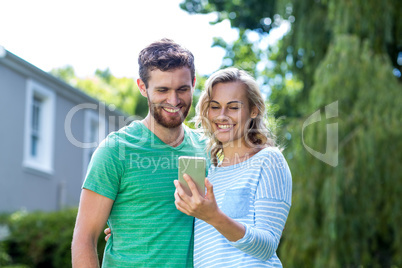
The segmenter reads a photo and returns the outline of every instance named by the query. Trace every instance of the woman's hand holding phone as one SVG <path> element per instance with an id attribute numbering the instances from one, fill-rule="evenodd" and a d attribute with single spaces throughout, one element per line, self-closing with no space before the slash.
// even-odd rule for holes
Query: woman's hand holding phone
<path id="1" fill-rule="evenodd" d="M 206 222 L 209 223 L 218 218 L 218 217 L 221 212 L 217 205 L 213 191 L 213 185 L 205 177 L 205 186 L 207 190 L 205 197 L 202 196 L 197 189 L 197 187 L 190 176 L 184 173 L 183 178 L 187 183 L 191 191 L 191 196 L 186 193 L 180 183 L 176 179 L 174 182 L 176 189 L 174 196 L 175 196 L 175 204 L 177 209 L 182 212 L 188 215 L 193 216 Z"/>

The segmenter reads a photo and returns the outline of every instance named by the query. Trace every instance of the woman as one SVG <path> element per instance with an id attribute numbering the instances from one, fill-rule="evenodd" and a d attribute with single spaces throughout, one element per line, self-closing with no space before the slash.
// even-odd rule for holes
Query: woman
<path id="1" fill-rule="evenodd" d="M 264 102 L 255 80 L 244 71 L 233 68 L 228 68 L 215 73 L 207 80 L 204 91 L 197 106 L 198 120 L 210 141 L 211 158 L 212 164 L 205 182 L 207 191 L 204 198 L 199 194 L 195 185 L 189 176 L 184 176 L 193 192 L 191 196 L 186 194 L 178 181 L 174 182 L 176 187 L 175 202 L 177 209 L 188 215 L 196 217 L 194 239 L 194 267 L 283 267 L 276 254 L 276 250 L 291 206 L 291 190 L 292 186 L 291 175 L 286 161 L 281 153 L 274 145 L 274 141 L 268 137 L 268 131 L 263 120 L 265 109 Z"/>

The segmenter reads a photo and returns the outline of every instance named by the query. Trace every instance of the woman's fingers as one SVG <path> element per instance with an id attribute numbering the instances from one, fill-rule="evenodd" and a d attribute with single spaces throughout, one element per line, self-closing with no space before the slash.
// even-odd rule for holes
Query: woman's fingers
<path id="1" fill-rule="evenodd" d="M 215 200 L 213 188 L 213 186 L 206 177 L 205 180 L 205 185 L 207 189 L 207 193 L 206 196 L 211 199 Z"/>
<path id="2" fill-rule="evenodd" d="M 182 200 L 177 192 L 177 190 L 174 195 L 175 197 L 175 205 L 178 210 L 188 215 L 190 215 L 188 209 L 188 205 Z"/>
<path id="3" fill-rule="evenodd" d="M 183 201 L 180 196 L 177 189 L 176 190 L 174 194 L 175 200 L 175 201 L 179 201 L 177 202 Z"/>
<path id="4" fill-rule="evenodd" d="M 191 177 L 187 174 L 183 174 L 183 177 L 184 179 L 187 183 L 191 191 L 193 197 L 194 196 L 198 196 L 196 197 L 200 196 L 200 194 L 196 185 Z"/>
<path id="5" fill-rule="evenodd" d="M 205 185 L 207 189 L 207 191 L 213 194 L 213 186 L 206 177 L 205 179 Z"/>
<path id="6" fill-rule="evenodd" d="M 177 190 L 176 190 L 174 194 L 175 198 L 175 202 L 176 208 L 185 213 L 183 210 L 188 211 L 188 207 L 189 207 L 186 201 L 183 200 L 179 194 Z M 180 207 L 181 209 L 178 208 Z"/>
<path id="7" fill-rule="evenodd" d="M 186 202 L 188 202 L 188 199 L 189 197 L 185 192 L 181 185 L 178 181 L 179 180 L 174 180 L 174 184 L 176 188 L 176 191 L 181 199 Z"/>

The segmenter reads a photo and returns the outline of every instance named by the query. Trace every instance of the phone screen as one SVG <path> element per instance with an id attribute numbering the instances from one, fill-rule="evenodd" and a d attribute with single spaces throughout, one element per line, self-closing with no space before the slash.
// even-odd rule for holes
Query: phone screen
<path id="1" fill-rule="evenodd" d="M 206 164 L 206 159 L 203 157 L 198 157 L 181 156 L 179 159 L 179 181 L 185 192 L 190 196 L 192 195 L 189 187 L 187 183 L 183 178 L 183 174 L 188 174 L 193 180 L 197 186 L 199 193 L 203 196 L 205 196 L 205 186 Z"/>

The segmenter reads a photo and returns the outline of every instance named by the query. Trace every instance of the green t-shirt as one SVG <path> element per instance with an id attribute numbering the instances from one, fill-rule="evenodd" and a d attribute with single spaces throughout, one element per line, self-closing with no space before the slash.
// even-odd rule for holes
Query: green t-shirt
<path id="1" fill-rule="evenodd" d="M 178 157 L 183 155 L 192 156 L 205 156 L 205 144 L 198 135 L 184 125 L 185 133 L 183 142 L 177 147 L 172 147 L 164 143 L 139 121 L 134 121 L 128 126 L 123 128 L 117 132 L 112 133 L 103 141 L 95 152 L 91 160 L 83 187 L 114 200 L 108 223 L 112 231 L 112 235 L 107 243 L 104 254 L 103 267 L 193 267 L 193 217 L 188 216 L 177 210 L 174 203 L 174 196 L 175 188 L 173 182 L 178 176 Z"/>

